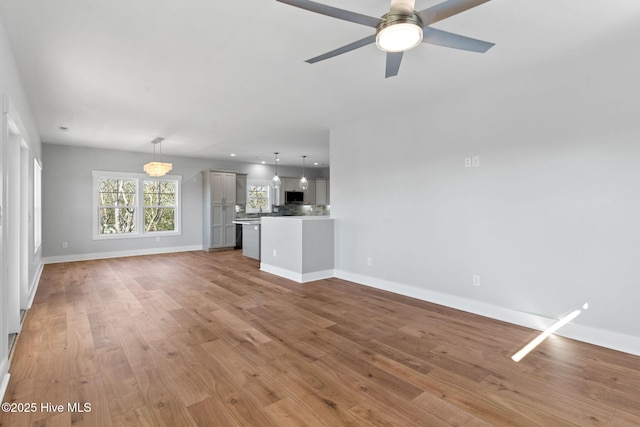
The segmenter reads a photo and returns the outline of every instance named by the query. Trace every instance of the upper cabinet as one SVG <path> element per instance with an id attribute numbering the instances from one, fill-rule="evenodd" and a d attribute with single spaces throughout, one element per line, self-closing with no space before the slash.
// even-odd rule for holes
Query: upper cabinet
<path id="1" fill-rule="evenodd" d="M 247 201 L 247 174 L 236 174 L 236 205 L 246 205 Z"/>
<path id="2" fill-rule="evenodd" d="M 280 195 L 280 204 L 284 205 L 286 200 L 285 196 L 285 192 L 291 191 L 302 192 L 304 193 L 303 203 L 307 205 L 312 205 L 316 204 L 316 186 L 315 179 L 308 179 L 309 183 L 308 189 L 303 191 L 299 186 L 300 178 L 281 178 L 282 183 L 279 191 Z"/>
<path id="3" fill-rule="evenodd" d="M 308 189 L 304 191 L 304 204 L 307 205 L 314 205 L 317 203 L 316 200 L 316 186 L 315 179 L 308 179 L 309 185 Z"/>
<path id="4" fill-rule="evenodd" d="M 287 178 L 281 177 L 281 185 L 279 191 L 279 204 L 284 205 L 286 200 L 285 196 L 285 192 L 292 191 L 299 191 L 298 184 L 298 179 L 292 178 Z"/>
<path id="5" fill-rule="evenodd" d="M 209 171 L 210 179 L 211 198 L 209 203 L 213 204 L 236 204 L 236 173 L 219 172 Z"/>
<path id="6" fill-rule="evenodd" d="M 327 179 L 315 179 L 315 204 L 320 205 L 330 205 L 330 181 Z"/>

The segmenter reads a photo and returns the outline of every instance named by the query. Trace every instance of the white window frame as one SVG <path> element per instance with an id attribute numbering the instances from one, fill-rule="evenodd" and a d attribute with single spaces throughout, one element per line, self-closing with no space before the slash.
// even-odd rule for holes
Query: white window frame
<path id="1" fill-rule="evenodd" d="M 93 240 L 104 240 L 138 238 L 144 238 L 166 236 L 176 236 L 181 235 L 181 212 L 182 208 L 181 195 L 181 190 L 182 176 L 174 175 L 167 175 L 160 177 L 152 177 L 143 173 L 133 173 L 102 171 L 92 171 L 93 179 L 93 200 L 92 205 L 93 221 Z M 136 202 L 133 206 L 136 211 L 135 227 L 136 231 L 131 233 L 111 234 L 99 234 L 99 215 L 100 210 L 98 192 L 99 194 L 99 183 L 100 179 L 124 179 L 136 181 Z M 175 182 L 176 192 L 176 204 L 174 212 L 174 220 L 175 230 L 169 231 L 154 231 L 146 232 L 144 229 L 144 181 L 166 181 Z"/>
<path id="2" fill-rule="evenodd" d="M 247 184 L 246 207 L 246 213 L 260 213 L 271 212 L 271 208 L 274 199 L 273 196 L 274 189 L 273 188 L 270 181 L 262 180 L 248 180 Z M 267 208 L 262 210 L 251 208 L 249 205 L 250 196 L 249 195 L 251 186 L 263 186 L 267 188 Z"/>

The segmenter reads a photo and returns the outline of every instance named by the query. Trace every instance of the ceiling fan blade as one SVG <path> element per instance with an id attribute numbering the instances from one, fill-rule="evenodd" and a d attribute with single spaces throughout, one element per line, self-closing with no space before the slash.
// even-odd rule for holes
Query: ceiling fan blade
<path id="1" fill-rule="evenodd" d="M 307 0 L 276 0 L 278 1 L 293 6 L 328 16 L 347 21 L 375 28 L 380 23 L 384 21 L 382 19 L 356 13 Z"/>
<path id="2" fill-rule="evenodd" d="M 341 54 L 348 52 L 367 45 L 375 42 L 376 38 L 375 34 L 365 38 L 349 44 L 339 48 L 318 56 L 305 61 L 306 62 L 311 64 L 334 57 Z"/>
<path id="3" fill-rule="evenodd" d="M 386 63 L 386 69 L 385 78 L 393 77 L 397 75 L 402 61 L 403 52 L 387 52 Z"/>
<path id="4" fill-rule="evenodd" d="M 415 4 L 415 0 L 391 0 L 391 4 L 390 13 L 395 14 L 412 15 L 414 11 Z"/>
<path id="5" fill-rule="evenodd" d="M 436 29 L 428 27 L 424 29 L 423 42 L 435 45 L 475 52 L 484 53 L 496 44 L 484 41 L 483 41 Z"/>
<path id="6" fill-rule="evenodd" d="M 447 18 L 460 13 L 484 3 L 490 0 L 448 0 L 429 8 L 416 13 L 423 23 L 424 27 Z"/>

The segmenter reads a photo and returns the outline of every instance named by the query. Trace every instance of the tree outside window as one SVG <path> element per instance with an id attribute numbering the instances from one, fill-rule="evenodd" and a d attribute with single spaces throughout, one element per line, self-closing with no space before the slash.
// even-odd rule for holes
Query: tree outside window
<path id="1" fill-rule="evenodd" d="M 99 234 L 112 234 L 131 233 L 136 231 L 136 202 L 137 184 L 135 180 L 108 178 L 99 179 Z"/>
<path id="2" fill-rule="evenodd" d="M 180 195 L 181 177 L 168 175 L 157 179 L 150 179 L 147 174 L 93 171 L 94 183 L 94 226 L 93 239 L 102 239 L 148 237 L 152 235 L 180 235 Z"/>
<path id="3" fill-rule="evenodd" d="M 171 231 L 175 230 L 176 186 L 175 182 L 169 181 L 154 181 L 144 181 L 144 226 L 146 232 L 159 231 Z"/>
<path id="4" fill-rule="evenodd" d="M 248 192 L 247 205 L 249 211 L 260 212 L 267 211 L 270 209 L 269 202 L 269 189 L 268 185 L 264 185 L 248 184 Z"/>

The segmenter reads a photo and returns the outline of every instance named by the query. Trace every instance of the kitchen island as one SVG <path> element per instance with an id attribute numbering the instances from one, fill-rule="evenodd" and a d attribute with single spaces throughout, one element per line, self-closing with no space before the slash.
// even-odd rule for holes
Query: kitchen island
<path id="1" fill-rule="evenodd" d="M 252 258 L 259 260 L 260 258 L 260 252 L 261 222 L 260 218 L 247 218 L 243 219 L 238 219 L 232 222 L 242 227 L 242 245 L 243 255 Z"/>
<path id="2" fill-rule="evenodd" d="M 283 216 L 279 217 L 261 217 L 261 270 L 301 283 L 328 278 L 334 276 L 334 228 L 333 220 L 328 216 Z"/>

